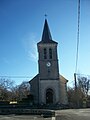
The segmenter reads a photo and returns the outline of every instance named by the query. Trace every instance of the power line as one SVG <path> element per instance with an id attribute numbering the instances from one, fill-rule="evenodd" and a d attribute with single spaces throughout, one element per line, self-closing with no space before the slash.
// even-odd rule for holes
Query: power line
<path id="1" fill-rule="evenodd" d="M 79 34 L 80 30 L 80 0 L 78 0 L 78 24 L 77 29 L 78 27 L 77 32 L 77 41 L 76 54 L 76 60 L 75 73 L 77 72 L 78 61 L 79 51 L 79 46 L 80 36 L 80 32 Z"/>
<path id="2" fill-rule="evenodd" d="M 0 76 L 0 78 L 32 78 L 32 76 Z"/>
<path id="3" fill-rule="evenodd" d="M 76 73 L 76 75 L 81 76 L 90 77 L 90 75 L 78 73 Z"/>

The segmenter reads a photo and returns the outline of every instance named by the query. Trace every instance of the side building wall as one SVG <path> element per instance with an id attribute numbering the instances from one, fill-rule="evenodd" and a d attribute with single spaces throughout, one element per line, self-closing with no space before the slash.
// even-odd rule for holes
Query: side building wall
<path id="1" fill-rule="evenodd" d="M 66 104 L 64 105 L 68 104 L 67 92 L 67 88 L 66 83 L 61 80 L 60 81 L 60 99 L 61 97 L 60 103 L 62 104 Z"/>
<path id="2" fill-rule="evenodd" d="M 30 94 L 32 94 L 34 98 L 34 104 L 38 104 L 39 102 L 39 75 L 37 75 L 29 82 L 30 84 Z"/>

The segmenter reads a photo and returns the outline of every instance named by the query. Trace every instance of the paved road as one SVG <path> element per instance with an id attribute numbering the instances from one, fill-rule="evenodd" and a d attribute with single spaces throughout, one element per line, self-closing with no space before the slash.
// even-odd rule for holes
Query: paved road
<path id="1" fill-rule="evenodd" d="M 0 115 L 0 120 L 56 120 L 52 118 L 43 118 L 42 116 L 38 116 L 24 115 Z"/>
<path id="2" fill-rule="evenodd" d="M 90 120 L 90 109 L 69 109 L 71 110 L 66 110 L 56 111 L 56 120 Z"/>

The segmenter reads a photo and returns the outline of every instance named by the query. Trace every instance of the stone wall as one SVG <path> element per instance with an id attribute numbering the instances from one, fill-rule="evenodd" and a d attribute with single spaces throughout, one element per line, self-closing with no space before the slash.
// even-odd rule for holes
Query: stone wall
<path id="1" fill-rule="evenodd" d="M 59 80 L 40 80 L 39 85 L 39 100 L 40 104 L 43 104 L 41 103 L 46 104 L 46 90 L 50 88 L 54 91 L 53 101 L 54 103 L 55 104 L 59 102 L 60 102 L 60 86 L 59 88 L 60 84 L 59 86 Z"/>

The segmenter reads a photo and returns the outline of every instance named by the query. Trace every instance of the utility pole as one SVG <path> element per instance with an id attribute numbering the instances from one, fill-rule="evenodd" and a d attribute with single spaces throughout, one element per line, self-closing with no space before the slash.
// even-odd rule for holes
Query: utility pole
<path id="1" fill-rule="evenodd" d="M 74 73 L 74 77 L 75 85 L 75 92 L 77 89 L 77 84 L 76 73 Z"/>
<path id="2" fill-rule="evenodd" d="M 74 73 L 74 77 L 75 85 L 75 104 L 76 102 L 75 107 L 78 108 L 79 108 L 79 99 L 78 96 L 79 98 L 78 94 L 77 81 L 77 76 L 76 75 L 78 74 Z"/>

